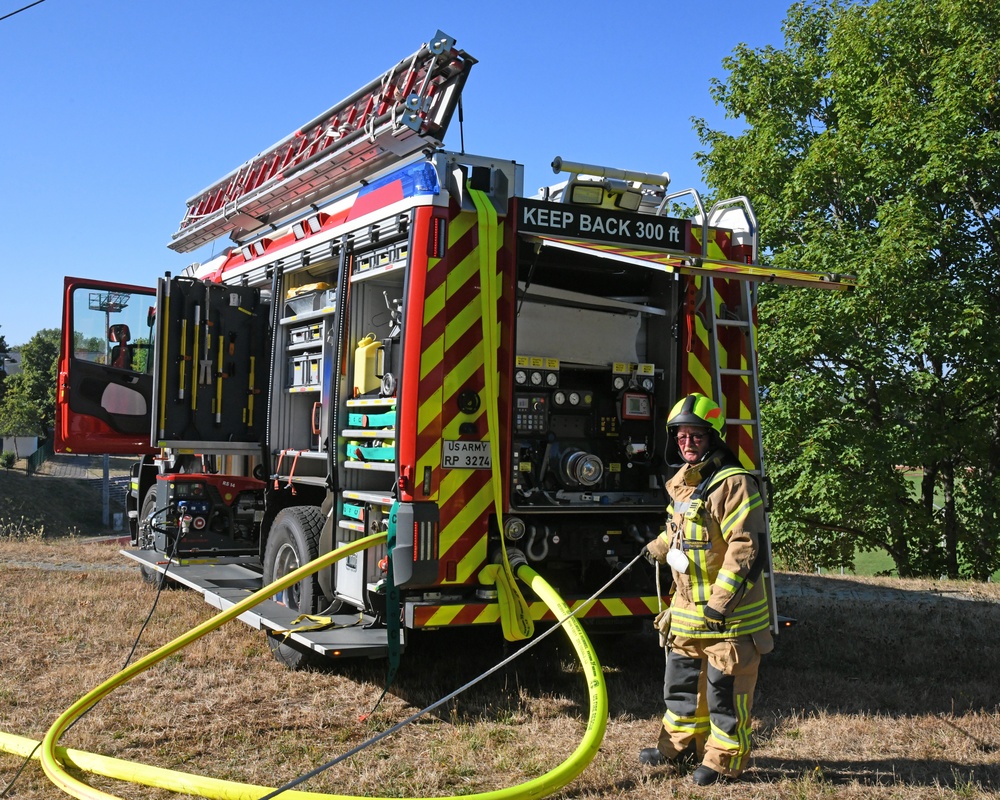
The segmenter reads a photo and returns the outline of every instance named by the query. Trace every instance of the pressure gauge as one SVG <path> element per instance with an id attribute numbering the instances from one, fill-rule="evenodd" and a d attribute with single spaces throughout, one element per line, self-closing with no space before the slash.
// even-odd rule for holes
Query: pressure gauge
<path id="1" fill-rule="evenodd" d="M 543 379 L 541 372 L 534 371 L 530 373 L 530 378 L 531 384 L 537 386 L 541 385 Z"/>
<path id="2" fill-rule="evenodd" d="M 520 385 L 524 385 L 527 380 L 527 375 L 524 370 L 518 369 L 514 374 L 514 379 L 516 384 Z"/>
<path id="3" fill-rule="evenodd" d="M 548 372 L 545 376 L 545 380 L 547 385 L 551 387 L 555 387 L 558 381 L 558 377 L 557 373 L 553 372 Z"/>
<path id="4" fill-rule="evenodd" d="M 555 404 L 560 406 L 565 404 L 566 400 L 566 394 L 562 391 L 556 391 L 553 396 L 553 400 Z"/>
<path id="5" fill-rule="evenodd" d="M 575 392 L 571 392 L 568 397 L 570 406 L 575 406 L 579 405 L 580 401 L 580 397 L 579 393 Z"/>
<path id="6" fill-rule="evenodd" d="M 641 385 L 644 390 L 648 392 L 652 392 L 654 383 L 652 377 L 646 377 L 642 379 Z"/>
<path id="7" fill-rule="evenodd" d="M 620 390 L 624 388 L 625 384 L 625 379 L 623 376 L 619 375 L 614 377 L 613 382 L 613 386 L 615 390 Z"/>

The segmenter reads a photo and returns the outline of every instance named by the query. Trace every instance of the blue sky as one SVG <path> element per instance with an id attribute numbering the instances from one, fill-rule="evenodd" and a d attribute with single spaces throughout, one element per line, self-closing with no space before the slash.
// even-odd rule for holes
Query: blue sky
<path id="1" fill-rule="evenodd" d="M 63 275 L 154 285 L 156 277 L 211 257 L 213 247 L 179 255 L 166 247 L 184 212 L 187 199 L 416 51 L 440 27 L 478 61 L 464 91 L 465 147 L 469 153 L 512 159 L 524 164 L 526 194 L 558 180 L 549 167 L 553 157 L 655 173 L 670 172 L 673 189 L 704 186 L 692 154 L 700 148 L 690 118 L 704 116 L 713 126 L 734 129 L 708 95 L 711 77 L 725 77 L 721 62 L 740 41 L 754 47 L 782 44 L 781 24 L 791 0 L 676 2 L 672 0 L 451 2 L 446 4 L 323 0 L 50 0 L 0 22 L 0 330 L 10 346 L 26 343 L 38 329 L 59 327 Z M 29 0 L 0 0 L 0 17 L 28 4 Z M 460 148 L 456 118 L 445 145 Z"/>

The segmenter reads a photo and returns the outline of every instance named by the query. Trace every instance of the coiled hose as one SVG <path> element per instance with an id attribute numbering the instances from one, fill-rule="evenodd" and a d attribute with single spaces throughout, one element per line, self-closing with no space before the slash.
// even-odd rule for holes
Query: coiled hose
<path id="1" fill-rule="evenodd" d="M 217 800 L 255 800 L 276 791 L 271 788 L 205 777 L 60 747 L 58 741 L 72 723 L 112 691 L 167 657 L 279 592 L 341 559 L 385 542 L 386 533 L 378 533 L 345 545 L 320 557 L 267 586 L 127 667 L 79 699 L 60 715 L 43 738 L 38 756 L 45 774 L 60 790 L 80 800 L 121 800 L 115 796 L 83 783 L 67 773 L 66 768 L 70 767 L 124 781 Z M 606 730 L 608 711 L 606 685 L 596 653 L 583 629 L 566 604 L 546 581 L 525 562 L 517 567 L 517 576 L 531 588 L 562 624 L 584 670 L 590 709 L 584 734 L 579 745 L 565 761 L 542 775 L 520 784 L 488 792 L 461 796 L 467 800 L 507 800 L 541 798 L 563 787 L 581 773 L 596 755 Z M 37 744 L 35 740 L 0 732 L 0 749 L 26 757 Z M 361 800 L 355 796 L 318 793 L 289 789 L 279 795 L 290 800 Z"/>

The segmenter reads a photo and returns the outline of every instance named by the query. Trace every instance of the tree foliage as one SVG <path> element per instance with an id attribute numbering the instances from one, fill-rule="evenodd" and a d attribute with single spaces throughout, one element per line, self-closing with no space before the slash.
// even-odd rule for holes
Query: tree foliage
<path id="1" fill-rule="evenodd" d="M 59 329 L 44 329 L 36 333 L 29 342 L 20 349 L 20 371 L 5 380 L 5 392 L 0 408 L 0 432 L 9 435 L 36 435 L 43 439 L 47 438 L 54 425 L 58 361 L 61 333 Z"/>
<path id="2" fill-rule="evenodd" d="M 5 362 L 0 362 L 0 404 L 2 404 L 4 394 L 6 389 L 5 385 L 7 376 Z M 0 359 L 7 358 L 9 349 L 4 335 L 0 334 Z"/>
<path id="3" fill-rule="evenodd" d="M 746 128 L 734 135 L 695 121 L 705 151 L 699 155 L 709 186 L 725 196 L 748 194 L 755 203 L 765 258 L 775 265 L 857 275 L 858 288 L 850 294 L 767 288 L 760 293 L 760 360 L 766 450 L 777 497 L 773 528 L 776 551 L 804 565 L 850 565 L 856 548 L 888 550 L 901 575 L 941 574 L 985 577 L 1000 567 L 1000 340 L 1000 222 L 1000 4 L 987 0 L 875 0 L 867 5 L 826 1 L 792 5 L 784 24 L 784 47 L 753 49 L 740 45 L 724 63 L 728 77 L 713 84 L 713 97 Z"/>

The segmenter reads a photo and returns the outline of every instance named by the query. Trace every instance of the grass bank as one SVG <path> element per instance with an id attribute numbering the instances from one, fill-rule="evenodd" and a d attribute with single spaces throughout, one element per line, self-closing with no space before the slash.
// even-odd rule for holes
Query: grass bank
<path id="1" fill-rule="evenodd" d="M 646 800 L 663 797 L 776 798 L 987 798 L 1000 792 L 1000 689 L 994 666 L 1000 662 L 1000 587 L 993 585 L 780 574 L 779 606 L 799 624 L 781 636 L 777 651 L 764 660 L 756 698 L 753 763 L 742 781 L 701 790 L 668 770 L 639 768 L 636 752 L 654 741 L 661 714 L 662 652 L 648 633 L 599 644 L 610 696 L 610 725 L 596 761 L 559 797 Z M 289 673 L 270 658 L 262 635 L 235 621 L 158 665 L 106 699 L 67 734 L 65 745 L 182 770 L 275 786 L 332 758 L 449 692 L 498 661 L 507 651 L 497 630 L 428 633 L 411 641 L 394 686 L 376 713 L 363 719 L 382 690 L 385 674 L 382 662 L 344 663 L 337 670 Z M 39 739 L 60 711 L 122 666 L 156 593 L 113 548 L 70 540 L 0 541 L 0 616 L 6 639 L 0 651 L 0 730 Z M 484 791 L 527 779 L 559 763 L 576 745 L 584 726 L 586 691 L 567 647 L 547 647 L 478 685 L 435 715 L 373 746 L 302 787 L 310 790 L 372 796 L 444 796 Z M 196 593 L 164 592 L 136 653 L 140 657 L 213 614 Z M 34 765 L 19 780 L 12 795 L 23 800 L 49 800 L 55 791 Z M 86 780 L 126 799 L 175 796 L 87 776 Z M 0 786 L 11 778 L 20 760 L 0 753 Z"/>

